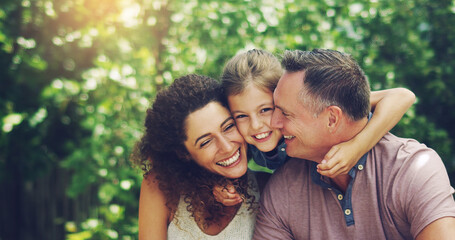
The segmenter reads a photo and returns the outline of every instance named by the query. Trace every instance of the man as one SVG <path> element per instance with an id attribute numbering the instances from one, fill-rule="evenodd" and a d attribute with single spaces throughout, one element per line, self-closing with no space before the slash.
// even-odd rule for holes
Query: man
<path id="1" fill-rule="evenodd" d="M 355 137 L 367 125 L 369 112 L 369 84 L 362 70 L 349 55 L 330 50 L 314 50 L 310 52 L 297 50 L 285 52 L 282 62 L 285 71 L 274 92 L 275 109 L 271 125 L 280 129 L 285 138 L 287 154 L 293 158 L 272 176 L 261 197 L 261 204 L 257 219 L 254 239 L 455 239 L 455 205 L 453 193 L 444 165 L 437 153 L 414 140 L 400 138 L 388 133 L 366 154 L 360 159 L 355 167 L 348 174 L 332 178 L 326 178 L 317 173 L 316 166 L 332 146 Z"/>

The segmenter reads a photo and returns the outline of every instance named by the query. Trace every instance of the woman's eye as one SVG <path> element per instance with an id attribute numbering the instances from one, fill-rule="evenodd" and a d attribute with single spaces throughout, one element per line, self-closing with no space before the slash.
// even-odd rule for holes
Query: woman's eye
<path id="1" fill-rule="evenodd" d="M 200 148 L 202 148 L 211 142 L 211 139 L 208 139 L 204 141 L 200 144 Z"/>
<path id="2" fill-rule="evenodd" d="M 235 116 L 235 119 L 245 118 L 248 116 L 246 115 L 243 114 Z"/>
<path id="3" fill-rule="evenodd" d="M 234 126 L 235 128 L 235 124 L 233 123 L 228 124 L 225 128 L 224 131 L 227 131 L 233 128 Z"/>

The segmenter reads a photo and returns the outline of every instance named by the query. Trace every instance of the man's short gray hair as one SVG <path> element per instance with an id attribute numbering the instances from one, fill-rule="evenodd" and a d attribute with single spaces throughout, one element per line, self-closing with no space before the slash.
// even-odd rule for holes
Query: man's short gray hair
<path id="1" fill-rule="evenodd" d="M 350 55 L 333 50 L 314 49 L 313 51 L 303 51 L 299 50 L 289 51 L 285 51 L 282 60 L 282 66 L 288 72 L 295 72 L 304 71 L 303 86 L 301 93 L 303 104 L 311 109 L 316 116 L 320 113 L 327 107 L 333 105 L 340 107 L 354 122 L 368 116 L 370 109 L 370 89 L 368 81 L 363 71 L 354 59 Z"/>

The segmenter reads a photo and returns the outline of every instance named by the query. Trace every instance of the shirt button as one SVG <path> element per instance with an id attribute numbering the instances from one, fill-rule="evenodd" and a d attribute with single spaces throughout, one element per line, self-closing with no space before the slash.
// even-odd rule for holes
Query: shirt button
<path id="1" fill-rule="evenodd" d="M 358 170 L 363 170 L 364 166 L 363 168 L 363 165 L 358 165 L 357 169 L 358 167 Z"/>
<path id="2" fill-rule="evenodd" d="M 341 201 L 343 198 L 343 196 L 344 195 L 340 194 L 337 196 L 339 198 L 337 199 Z"/>
<path id="3" fill-rule="evenodd" d="M 281 151 L 285 151 L 285 148 L 281 148 Z"/>
<path id="4" fill-rule="evenodd" d="M 345 211 L 345 215 L 350 215 L 351 214 L 351 210 L 350 209 L 346 209 Z"/>

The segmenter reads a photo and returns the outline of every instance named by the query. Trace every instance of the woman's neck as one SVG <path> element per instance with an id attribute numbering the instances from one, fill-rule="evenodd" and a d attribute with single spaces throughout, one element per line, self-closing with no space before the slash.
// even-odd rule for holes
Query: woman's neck
<path id="1" fill-rule="evenodd" d="M 208 222 L 207 221 L 205 217 L 202 219 L 196 219 L 196 216 L 195 219 L 196 221 L 198 226 L 201 230 L 203 232 L 208 235 L 212 235 L 213 236 L 218 234 L 224 230 L 230 223 L 234 218 L 242 203 L 241 203 L 234 206 L 223 206 L 223 208 L 225 215 L 219 217 L 218 219 Z"/>

